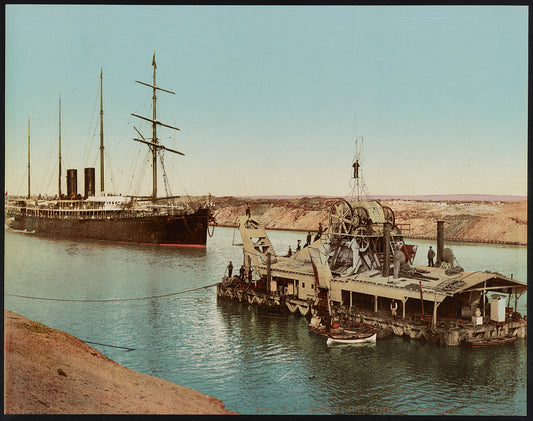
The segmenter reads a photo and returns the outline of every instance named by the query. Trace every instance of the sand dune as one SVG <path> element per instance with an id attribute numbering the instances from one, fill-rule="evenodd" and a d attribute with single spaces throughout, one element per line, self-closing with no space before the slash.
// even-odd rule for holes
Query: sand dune
<path id="1" fill-rule="evenodd" d="M 56 330 L 7 310 L 4 310 L 4 412 L 8 414 L 217 414 L 235 414 L 226 410 L 222 401 L 185 387 L 126 368 L 109 359 L 93 348 L 68 333 Z"/>

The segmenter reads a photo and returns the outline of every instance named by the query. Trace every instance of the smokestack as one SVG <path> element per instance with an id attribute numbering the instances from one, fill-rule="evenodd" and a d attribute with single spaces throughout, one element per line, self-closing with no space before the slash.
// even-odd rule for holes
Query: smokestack
<path id="1" fill-rule="evenodd" d="M 382 270 L 382 277 L 386 277 L 390 276 L 390 223 L 385 222 L 383 226 L 383 234 L 384 260 Z"/>
<path id="2" fill-rule="evenodd" d="M 444 239 L 444 221 L 437 221 L 437 262 L 435 263 L 439 264 L 443 261 Z"/>
<path id="3" fill-rule="evenodd" d="M 77 196 L 77 170 L 75 169 L 67 169 L 67 194 L 68 198 L 72 198 Z"/>
<path id="4" fill-rule="evenodd" d="M 95 168 L 85 168 L 84 170 L 85 182 L 85 188 L 84 192 L 86 198 L 90 196 L 94 196 L 95 194 Z"/>

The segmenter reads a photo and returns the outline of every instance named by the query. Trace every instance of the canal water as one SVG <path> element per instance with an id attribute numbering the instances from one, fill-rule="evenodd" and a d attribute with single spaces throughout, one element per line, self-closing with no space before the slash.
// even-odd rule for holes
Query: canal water
<path id="1" fill-rule="evenodd" d="M 237 273 L 242 261 L 242 249 L 231 244 L 241 242 L 238 230 L 217 227 L 205 250 L 127 246 L 40 238 L 30 234 L 5 231 L 5 308 L 90 342 L 135 349 L 130 351 L 101 345 L 92 345 L 108 357 L 129 368 L 174 382 L 222 400 L 227 408 L 242 414 L 317 415 L 323 414 L 444 415 L 527 415 L 527 341 L 521 338 L 514 345 L 484 349 L 439 346 L 422 341 L 390 337 L 369 345 L 342 347 L 327 347 L 324 338 L 308 331 L 306 318 L 263 312 L 249 305 L 218 299 L 214 287 L 171 295 L 219 282 L 230 259 Z M 527 281 L 527 247 L 450 244 L 459 264 L 466 270 L 492 270 L 522 281 Z M 269 231 L 276 254 L 285 254 L 289 246 L 294 250 L 298 239 L 305 241 L 306 233 Z M 415 263 L 424 264 L 430 241 L 412 240 L 419 248 Z M 119 299 L 105 302 L 44 300 L 18 297 L 9 294 L 69 300 Z M 521 297 L 518 310 L 523 314 L 527 311 L 527 297 Z M 153 297 L 139 300 L 120 300 Z"/>

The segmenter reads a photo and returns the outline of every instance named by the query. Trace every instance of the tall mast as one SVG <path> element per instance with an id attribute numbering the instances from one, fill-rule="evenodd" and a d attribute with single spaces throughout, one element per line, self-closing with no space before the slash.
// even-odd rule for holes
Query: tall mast
<path id="1" fill-rule="evenodd" d="M 28 117 L 28 200 L 30 197 L 30 117 Z"/>
<path id="2" fill-rule="evenodd" d="M 59 165 L 58 186 L 58 197 L 60 200 L 61 196 L 61 95 L 59 95 Z"/>
<path id="3" fill-rule="evenodd" d="M 152 64 L 153 68 L 153 95 L 152 99 L 153 103 L 152 131 L 152 141 L 154 144 L 158 144 L 157 134 L 156 117 L 156 69 L 155 52 L 154 52 Z M 152 199 L 154 202 L 157 198 L 157 147 L 153 146 L 152 149 L 152 158 L 153 180 L 153 188 Z"/>
<path id="4" fill-rule="evenodd" d="M 176 130 L 180 130 L 179 128 L 167 125 L 162 123 L 156 119 L 156 90 L 160 90 L 172 94 L 176 93 L 156 86 L 156 69 L 155 52 L 154 52 L 152 64 L 153 68 L 153 85 L 138 81 L 134 81 L 140 84 L 153 88 L 153 110 L 152 119 L 132 113 L 132 115 L 152 123 L 152 139 L 145 139 L 139 131 L 134 127 L 142 139 L 133 139 L 136 141 L 149 145 L 152 152 L 153 185 L 152 201 L 153 199 L 154 203 L 157 199 L 157 152 L 161 149 L 182 155 L 185 155 L 178 151 L 166 147 L 160 144 L 157 138 L 157 125 L 159 125 Z"/>
<path id="5" fill-rule="evenodd" d="M 103 121 L 103 92 L 102 75 L 103 73 L 101 68 L 100 81 L 100 88 L 101 92 L 100 99 L 100 170 L 101 185 L 100 187 L 102 196 L 104 192 L 104 144 Z"/>

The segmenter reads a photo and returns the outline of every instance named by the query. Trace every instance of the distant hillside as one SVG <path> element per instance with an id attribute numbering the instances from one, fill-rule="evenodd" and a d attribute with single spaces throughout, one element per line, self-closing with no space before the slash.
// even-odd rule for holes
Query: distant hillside
<path id="1" fill-rule="evenodd" d="M 499 195 L 477 194 L 455 194 L 451 195 L 377 195 L 371 196 L 370 200 L 377 200 L 381 199 L 386 200 L 395 200 L 393 199 L 404 200 L 431 201 L 460 201 L 471 202 L 469 201 L 501 202 L 527 201 L 527 196 L 517 195 Z M 301 195 L 280 196 L 233 196 L 237 198 L 264 199 L 298 199 L 314 197 L 319 197 L 327 199 L 332 198 L 343 197 L 341 196 Z M 344 198 L 347 199 L 346 195 Z"/>
<path id="2" fill-rule="evenodd" d="M 425 196 L 426 200 L 418 199 L 422 196 L 413 196 L 409 199 L 390 199 L 380 198 L 380 202 L 393 210 L 397 224 L 402 226 L 404 233 L 412 237 L 432 239 L 436 237 L 436 221 L 441 220 L 445 221 L 445 237 L 450 240 L 527 245 L 527 200 L 502 200 L 505 198 L 518 196 L 491 196 L 476 195 L 476 200 L 464 200 L 465 196 L 441 196 L 454 199 L 442 200 L 433 199 L 440 196 Z M 329 213 L 332 205 L 339 198 L 313 197 L 270 198 L 212 197 L 215 207 L 215 217 L 218 225 L 235 226 L 238 217 L 245 214 L 246 204 L 250 203 L 252 216 L 256 217 L 269 229 L 305 231 L 316 231 L 319 221 L 326 228 L 329 223 Z M 489 196 L 498 200 L 486 200 Z"/>

